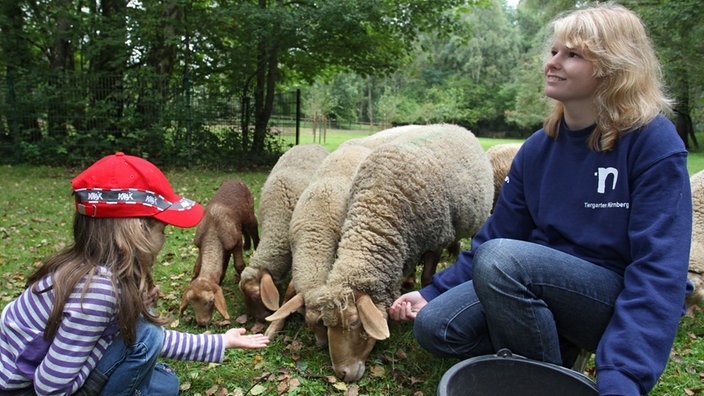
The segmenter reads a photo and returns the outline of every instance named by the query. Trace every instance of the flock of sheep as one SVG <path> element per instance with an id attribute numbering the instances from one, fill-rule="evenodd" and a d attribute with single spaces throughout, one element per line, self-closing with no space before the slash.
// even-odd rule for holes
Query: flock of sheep
<path id="1" fill-rule="evenodd" d="M 229 319 L 226 302 L 220 286 L 232 256 L 248 313 L 257 319 L 269 321 L 265 334 L 272 339 L 282 330 L 289 314 L 301 313 L 320 346 L 327 344 L 334 372 L 346 382 L 357 381 L 363 376 L 367 357 L 377 341 L 388 338 L 387 309 L 399 295 L 402 287 L 414 284 L 417 265 L 423 265 L 421 284 L 429 283 L 444 249 L 455 255 L 459 252 L 459 240 L 474 235 L 490 215 L 511 162 L 521 144 L 500 144 L 485 152 L 472 132 L 458 126 L 444 124 L 390 128 L 367 137 L 349 140 L 331 153 L 317 143 L 294 146 L 283 155 L 272 169 L 262 189 L 256 217 L 251 191 L 239 180 L 226 180 L 206 206 L 204 217 L 197 229 L 194 242 L 199 249 L 193 279 L 183 295 L 181 314 L 190 305 L 199 325 L 208 325 L 215 309 L 224 319 Z M 690 277 L 697 287 L 698 273 L 704 273 L 704 212 L 694 211 L 695 222 Z M 692 177 L 694 206 L 703 208 L 704 190 L 703 172 Z M 246 268 L 241 254 L 251 246 L 255 248 Z M 701 301 L 704 295 L 698 287 L 689 304 Z M 279 289 L 286 291 L 282 300 Z"/>

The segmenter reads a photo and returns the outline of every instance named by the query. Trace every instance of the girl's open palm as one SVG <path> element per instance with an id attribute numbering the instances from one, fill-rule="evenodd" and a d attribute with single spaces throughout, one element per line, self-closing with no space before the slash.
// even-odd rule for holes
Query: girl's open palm
<path id="1" fill-rule="evenodd" d="M 262 334 L 253 334 L 245 335 L 246 329 L 242 328 L 230 328 L 224 335 L 226 348 L 234 348 L 236 347 L 250 349 L 262 348 L 267 346 L 269 342 L 269 338 Z"/>

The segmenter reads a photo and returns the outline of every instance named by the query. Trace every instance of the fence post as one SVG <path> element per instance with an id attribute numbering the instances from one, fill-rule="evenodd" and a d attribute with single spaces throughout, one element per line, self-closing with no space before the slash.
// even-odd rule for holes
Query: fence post
<path id="1" fill-rule="evenodd" d="M 299 145 L 300 127 L 300 120 L 301 116 L 300 105 L 300 98 L 301 94 L 300 89 L 297 89 L 296 92 L 296 137 L 295 139 L 296 145 Z"/>

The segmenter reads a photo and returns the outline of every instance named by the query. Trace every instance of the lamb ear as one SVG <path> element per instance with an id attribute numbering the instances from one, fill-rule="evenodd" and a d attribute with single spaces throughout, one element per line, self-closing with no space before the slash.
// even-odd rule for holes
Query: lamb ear
<path id="1" fill-rule="evenodd" d="M 380 310 L 378 309 L 369 296 L 365 294 L 361 294 L 356 301 L 357 310 L 365 330 L 369 336 L 377 340 L 383 340 L 391 337 L 386 318 Z"/>
<path id="2" fill-rule="evenodd" d="M 230 319 L 223 291 L 218 286 L 214 298 L 214 305 L 216 309 L 225 320 L 229 320 Z"/>
<path id="3" fill-rule="evenodd" d="M 277 288 L 273 281 L 272 277 L 269 273 L 265 271 L 262 275 L 260 281 L 260 293 L 262 301 L 265 307 L 271 311 L 275 311 L 279 309 L 279 293 Z"/>
<path id="4" fill-rule="evenodd" d="M 278 320 L 287 318 L 291 314 L 295 312 L 304 305 L 304 300 L 302 294 L 297 294 L 288 301 L 275 312 L 271 315 L 265 318 L 267 321 L 272 322 Z"/>
<path id="5" fill-rule="evenodd" d="M 184 293 L 182 299 L 181 305 L 180 308 L 180 314 L 183 314 L 185 311 L 188 305 L 188 300 L 190 297 L 190 292 L 191 294 L 190 286 Z"/>

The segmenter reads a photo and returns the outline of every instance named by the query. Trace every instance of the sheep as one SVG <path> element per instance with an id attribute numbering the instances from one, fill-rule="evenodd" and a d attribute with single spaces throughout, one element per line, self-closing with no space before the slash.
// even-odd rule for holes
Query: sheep
<path id="1" fill-rule="evenodd" d="M 213 197 L 206 206 L 203 217 L 196 230 L 194 243 L 199 249 L 191 282 L 183 294 L 180 310 L 182 315 L 189 304 L 194 310 L 196 322 L 202 326 L 207 326 L 210 322 L 215 308 L 225 320 L 230 320 L 223 292 L 221 287 L 231 256 L 236 270 L 235 276 L 236 282 L 245 267 L 243 251 L 259 245 L 258 225 L 254 210 L 254 200 L 251 192 L 245 183 L 237 179 L 224 180 Z"/>
<path id="2" fill-rule="evenodd" d="M 688 276 L 694 287 L 694 292 L 687 297 L 687 305 L 690 306 L 698 304 L 704 301 L 704 171 L 699 171 L 690 178 L 693 212 L 693 225 Z"/>
<path id="3" fill-rule="evenodd" d="M 505 143 L 495 145 L 489 148 L 486 153 L 492 166 L 494 185 L 494 197 L 492 207 L 492 213 L 499 196 L 501 188 L 511 166 L 513 159 L 522 145 L 522 143 Z"/>
<path id="4" fill-rule="evenodd" d="M 366 137 L 348 140 L 342 143 L 340 147 L 344 147 L 348 145 L 361 145 L 372 149 L 388 143 L 408 141 L 417 137 L 427 135 L 427 126 L 411 124 L 409 125 L 399 126 L 380 131 L 372 135 Z M 423 271 L 421 277 L 421 285 L 424 286 L 429 283 L 436 270 L 442 251 L 427 252 L 422 258 Z M 450 243 L 446 248 L 451 256 L 458 257 L 460 250 L 460 244 L 458 239 Z M 403 283 L 403 288 L 408 289 L 412 288 L 415 283 L 415 273 L 410 273 Z"/>
<path id="5" fill-rule="evenodd" d="M 376 341 L 390 337 L 387 319 L 387 309 L 398 296 L 402 279 L 414 271 L 419 260 L 438 256 L 440 251 L 457 239 L 473 235 L 488 218 L 493 198 L 493 185 L 491 165 L 478 140 L 472 133 L 461 127 L 450 125 L 430 125 L 403 138 L 396 139 L 375 148 L 360 165 L 353 180 L 347 212 L 334 262 L 325 283 L 306 294 L 306 313 L 313 312 L 327 329 L 328 348 L 335 373 L 346 382 L 358 381 L 364 373 L 364 364 Z M 286 303 L 267 320 L 276 320 L 295 311 L 296 306 Z"/>
<path id="6" fill-rule="evenodd" d="M 329 269 L 333 263 L 347 206 L 351 184 L 358 165 L 371 150 L 365 146 L 347 144 L 331 153 L 320 165 L 311 182 L 301 195 L 295 207 L 291 217 L 289 232 L 292 256 L 291 273 L 291 287 L 287 301 L 295 297 L 298 311 L 303 311 L 306 292 L 314 289 L 325 283 Z M 304 313 L 308 327 L 315 332 L 318 345 L 326 343 L 325 329 L 317 325 L 317 318 Z M 283 327 L 285 318 L 272 322 L 264 333 L 272 339 Z"/>
<path id="7" fill-rule="evenodd" d="M 397 139 L 408 139 L 415 133 L 423 133 L 425 126 L 412 124 L 408 125 L 400 126 L 386 129 L 365 137 L 358 138 L 347 140 L 339 145 L 337 149 L 344 148 L 349 145 L 362 146 L 372 149 L 382 145 L 393 141 Z"/>
<path id="8" fill-rule="evenodd" d="M 314 182 L 304 191 L 292 215 L 290 237 L 293 258 L 291 287 L 287 291 L 285 302 L 290 312 L 299 311 L 305 316 L 307 326 L 315 333 L 317 345 L 323 345 L 327 343 L 326 329 L 320 325 L 315 312 L 305 311 L 305 294 L 298 291 L 313 290 L 324 283 L 329 268 L 332 264 L 344 216 L 352 178 L 359 162 L 374 148 L 397 139 L 409 139 L 416 130 L 424 133 L 421 126 L 410 125 L 387 129 L 366 137 L 347 140 L 340 145 L 337 150 L 325 159 L 313 178 Z M 272 338 L 283 328 L 287 315 L 275 314 L 267 318 L 271 323 L 264 334 Z M 439 259 L 438 257 L 433 263 L 426 267 L 429 275 L 424 275 L 425 283 L 429 282 Z M 411 273 L 404 285 L 413 285 L 416 275 Z"/>
<path id="9" fill-rule="evenodd" d="M 280 157 L 268 176 L 262 189 L 258 208 L 261 231 L 259 246 L 250 258 L 249 266 L 242 272 L 239 286 L 243 294 L 247 311 L 257 319 L 262 320 L 268 315 L 279 308 L 279 293 L 277 287 L 290 270 L 291 262 L 291 252 L 288 234 L 289 224 L 293 210 L 301 194 L 310 182 L 313 174 L 324 159 L 329 155 L 329 150 L 318 144 L 305 144 L 292 147 Z"/>

